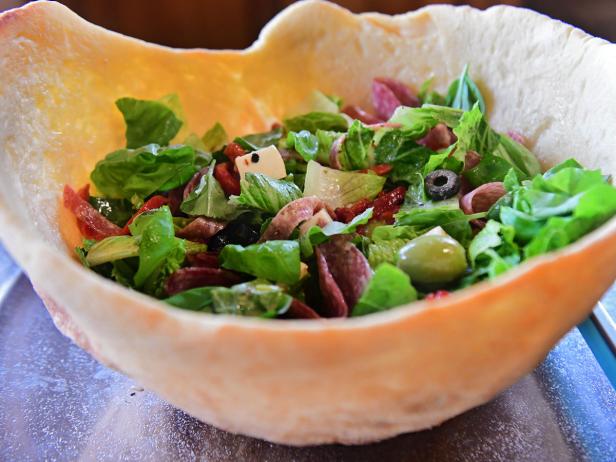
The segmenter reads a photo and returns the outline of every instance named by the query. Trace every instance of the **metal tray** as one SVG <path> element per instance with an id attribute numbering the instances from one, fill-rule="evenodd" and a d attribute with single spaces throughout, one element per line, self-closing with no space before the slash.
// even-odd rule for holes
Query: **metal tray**
<path id="1" fill-rule="evenodd" d="M 316 461 L 556 461 L 616 461 L 616 393 L 577 329 L 572 330 L 550 353 L 539 367 L 491 402 L 455 418 L 432 430 L 409 434 L 367 446 L 344 446 L 336 445 L 302 448 L 286 447 L 227 433 L 200 422 L 169 405 L 131 380 L 99 364 L 58 332 L 27 279 L 0 246 L 0 460 L 13 461 L 46 460 L 99 460 Z M 615 289 L 605 305 L 612 313 L 616 293 Z"/>

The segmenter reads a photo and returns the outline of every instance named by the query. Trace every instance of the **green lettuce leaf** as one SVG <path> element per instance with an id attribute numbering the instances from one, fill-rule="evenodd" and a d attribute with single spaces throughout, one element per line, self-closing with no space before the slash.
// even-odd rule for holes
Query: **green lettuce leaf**
<path id="1" fill-rule="evenodd" d="M 240 182 L 241 188 L 241 195 L 231 197 L 231 202 L 238 205 L 255 208 L 274 215 L 287 204 L 292 201 L 302 197 L 302 192 L 294 183 L 287 181 L 274 179 L 262 174 L 249 172 Z"/>
<path id="2" fill-rule="evenodd" d="M 316 133 L 317 130 L 346 131 L 348 127 L 348 123 L 344 116 L 335 113 L 325 112 L 311 112 L 309 113 L 286 119 L 283 122 L 287 131 L 299 132 L 303 130 L 307 130 L 311 133 Z"/>
<path id="3" fill-rule="evenodd" d="M 284 292 L 279 286 L 270 284 L 266 281 L 255 280 L 228 288 L 222 287 L 201 287 L 188 290 L 177 294 L 164 300 L 168 304 L 176 307 L 193 311 L 207 312 L 219 314 L 227 314 L 264 317 L 268 318 L 283 314 L 287 311 L 292 301 L 292 297 Z"/>
<path id="4" fill-rule="evenodd" d="M 97 163 L 91 174 L 91 179 L 98 191 L 106 197 L 116 199 L 143 199 L 159 191 L 168 191 L 184 184 L 196 173 L 194 148 L 187 146 L 162 147 L 154 143 L 137 149 L 122 149 L 111 153 Z"/>
<path id="5" fill-rule="evenodd" d="M 287 146 L 294 149 L 307 162 L 311 160 L 315 160 L 319 151 L 319 138 L 315 135 L 306 130 L 303 130 L 299 132 L 290 131 L 287 136 Z"/>
<path id="6" fill-rule="evenodd" d="M 396 238 L 388 240 L 380 240 L 372 242 L 368 245 L 367 255 L 370 266 L 375 269 L 383 263 L 397 264 L 399 250 L 407 244 L 411 239 Z"/>
<path id="7" fill-rule="evenodd" d="M 453 81 L 449 87 L 445 101 L 445 105 L 466 111 L 469 111 L 476 103 L 483 114 L 486 113 L 486 109 L 485 102 L 481 93 L 474 81 L 473 81 L 468 74 L 468 65 L 465 65 L 459 78 Z"/>
<path id="8" fill-rule="evenodd" d="M 283 133 L 282 128 L 278 127 L 267 132 L 252 134 L 241 137 L 235 137 L 234 142 L 238 144 L 249 153 L 268 146 L 275 145 L 282 139 Z"/>
<path id="9" fill-rule="evenodd" d="M 354 217 L 349 223 L 344 223 L 333 221 L 322 228 L 317 226 L 313 226 L 305 233 L 301 236 L 299 242 L 303 257 L 307 258 L 313 254 L 313 246 L 326 242 L 331 236 L 345 234 L 350 234 L 356 231 L 358 226 L 368 223 L 373 213 L 373 208 L 368 208 L 363 212 Z"/>
<path id="10" fill-rule="evenodd" d="M 318 141 L 318 148 L 317 155 L 315 160 L 323 165 L 329 165 L 330 161 L 330 153 L 332 145 L 336 139 L 337 139 L 344 134 L 336 131 L 322 130 L 318 129 L 316 132 L 316 136 Z"/>
<path id="11" fill-rule="evenodd" d="M 281 287 L 269 283 L 266 281 L 257 280 L 233 286 L 231 288 L 219 287 L 214 288 L 211 293 L 212 299 L 213 309 L 215 313 L 249 316 L 257 316 L 265 318 L 272 318 L 285 313 L 290 306 L 293 300 L 291 296 L 283 291 Z"/>
<path id="12" fill-rule="evenodd" d="M 369 281 L 362 295 L 352 310 L 351 316 L 359 316 L 387 310 L 394 307 L 411 302 L 417 299 L 417 292 L 411 284 L 409 276 L 404 272 L 391 264 L 383 263 L 376 268 L 374 275 Z"/>
<path id="13" fill-rule="evenodd" d="M 224 191 L 214 176 L 214 167 L 215 161 L 213 161 L 206 174 L 202 176 L 198 185 L 181 204 L 180 209 L 185 213 L 192 216 L 204 216 L 212 218 L 225 219 L 229 219 L 235 216 L 237 212 L 235 205 L 229 202 L 226 197 Z"/>
<path id="14" fill-rule="evenodd" d="M 176 294 L 163 300 L 167 304 L 180 308 L 193 311 L 213 312 L 213 303 L 212 290 L 216 287 L 210 286 L 206 287 L 199 287 L 187 290 Z"/>
<path id="15" fill-rule="evenodd" d="M 344 206 L 355 202 L 363 198 L 370 199 L 375 198 L 382 189 L 386 181 L 386 178 L 373 174 L 342 171 L 322 166 L 316 162 L 309 161 L 305 181 L 304 192 L 304 196 L 316 196 L 327 203 L 331 207 L 335 208 Z"/>
<path id="16" fill-rule="evenodd" d="M 343 170 L 355 170 L 364 169 L 374 165 L 374 149 L 372 142 L 374 134 L 373 130 L 365 126 L 359 120 L 355 120 L 351 125 L 344 140 L 341 152 L 340 153 L 339 160 Z"/>
<path id="17" fill-rule="evenodd" d="M 129 227 L 133 236 L 140 236 L 139 245 L 139 266 L 134 278 L 134 287 L 150 295 L 160 296 L 164 293 L 163 284 L 168 276 L 179 269 L 185 258 L 185 248 L 184 241 L 175 238 L 174 231 L 173 218 L 168 207 L 164 206 L 152 212 L 146 212 L 138 216 Z"/>
<path id="18" fill-rule="evenodd" d="M 402 106 L 398 107 L 388 122 L 402 125 L 401 130 L 405 132 L 409 138 L 416 140 L 426 135 L 428 131 L 439 123 L 443 123 L 452 128 L 457 126 L 464 111 L 444 106 L 429 105 L 425 105 L 419 108 L 414 108 Z"/>
<path id="19" fill-rule="evenodd" d="M 217 151 L 221 149 L 227 144 L 228 140 L 228 136 L 223 126 L 217 121 L 201 138 L 203 144 L 204 150 L 211 153 Z"/>
<path id="20" fill-rule="evenodd" d="M 133 236 L 112 236 L 104 239 L 91 246 L 85 257 L 88 266 L 96 266 L 108 262 L 133 257 L 139 256 L 139 242 L 137 238 Z"/>
<path id="21" fill-rule="evenodd" d="M 221 267 L 253 275 L 253 276 L 291 285 L 299 281 L 300 275 L 300 256 L 299 245 L 297 241 L 274 240 L 256 244 L 244 247 L 237 245 L 228 245 L 224 247 L 220 254 Z"/>
<path id="22" fill-rule="evenodd" d="M 146 100 L 141 100 L 133 98 L 122 98 L 116 101 L 116 105 L 123 115 L 126 125 L 126 144 L 127 148 L 132 149 L 138 148 L 145 145 L 153 143 L 160 145 L 167 145 L 175 136 L 179 131 L 182 125 L 182 120 L 176 116 L 172 108 L 162 101 Z"/>

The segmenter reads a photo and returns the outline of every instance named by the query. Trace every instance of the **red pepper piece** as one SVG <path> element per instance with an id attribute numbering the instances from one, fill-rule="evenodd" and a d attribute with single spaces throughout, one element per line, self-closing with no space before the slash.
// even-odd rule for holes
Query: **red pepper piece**
<path id="1" fill-rule="evenodd" d="M 101 240 L 107 237 L 125 234 L 122 229 L 110 221 L 94 208 L 83 196 L 88 187 L 82 188 L 79 193 L 72 189 L 69 185 L 65 185 L 63 193 L 63 200 L 64 206 L 72 212 L 76 218 L 78 227 L 82 235 L 89 239 Z"/>
<path id="2" fill-rule="evenodd" d="M 238 143 L 232 142 L 225 147 L 224 151 L 224 155 L 228 157 L 231 162 L 234 162 L 237 157 L 241 156 L 246 154 L 246 152 Z"/>
<path id="3" fill-rule="evenodd" d="M 216 164 L 214 171 L 214 176 L 221 186 L 227 195 L 239 195 L 241 191 L 239 176 L 233 169 L 234 166 L 232 162 L 226 162 L 222 163 Z"/>
<path id="4" fill-rule="evenodd" d="M 129 234 L 129 226 L 138 216 L 147 211 L 154 210 L 159 208 L 168 203 L 168 199 L 161 195 L 156 195 L 147 200 L 143 205 L 129 220 L 125 225 L 123 229 L 124 234 Z"/>
<path id="5" fill-rule="evenodd" d="M 438 290 L 435 292 L 433 292 L 426 295 L 425 300 L 435 300 L 443 298 L 449 295 L 450 294 L 448 291 L 444 290 Z"/>

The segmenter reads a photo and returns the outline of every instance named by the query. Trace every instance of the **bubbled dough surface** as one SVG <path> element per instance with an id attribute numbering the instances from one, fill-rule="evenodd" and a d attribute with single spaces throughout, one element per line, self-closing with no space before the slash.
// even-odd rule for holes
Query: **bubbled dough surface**
<path id="1" fill-rule="evenodd" d="M 608 102 L 616 100 L 616 47 L 533 12 L 501 6 L 482 12 L 466 7 L 433 6 L 403 16 L 353 15 L 335 5 L 313 1 L 296 4 L 283 12 L 265 28 L 257 44 L 245 51 L 173 50 L 130 39 L 84 22 L 60 4 L 38 3 L 0 15 L 0 238 L 33 280 L 61 330 L 102 361 L 135 378 L 187 412 L 225 429 L 288 444 L 353 443 L 372 441 L 434 425 L 487 400 L 532 369 L 560 337 L 585 316 L 616 275 L 616 220 L 564 251 L 533 260 L 492 283 L 481 284 L 429 305 L 421 302 L 362 319 L 282 322 L 204 315 L 172 309 L 102 278 L 73 262 L 59 234 L 60 220 L 65 241 L 76 239 L 74 224 L 66 214 L 59 220 L 58 200 L 62 184 L 83 185 L 96 160 L 123 144 L 123 122 L 113 103 L 119 97 L 157 98 L 167 93 L 178 92 L 189 125 L 178 138 L 193 130 L 199 134 L 219 120 L 233 135 L 265 129 L 315 88 L 343 96 L 347 102 L 369 106 L 369 83 L 374 76 L 391 76 L 417 86 L 432 74 L 441 92 L 467 61 L 487 100 L 492 124 L 500 130 L 515 129 L 528 136 L 535 151 L 546 166 L 573 155 L 585 164 L 616 175 L 614 116 Z"/>

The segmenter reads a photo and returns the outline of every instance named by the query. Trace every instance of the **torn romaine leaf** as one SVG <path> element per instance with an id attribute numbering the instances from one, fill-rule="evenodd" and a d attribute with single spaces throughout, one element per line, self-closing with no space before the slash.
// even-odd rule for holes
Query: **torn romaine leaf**
<path id="1" fill-rule="evenodd" d="M 248 316 L 257 316 L 267 318 L 272 318 L 285 313 L 289 308 L 293 300 L 291 296 L 285 292 L 281 287 L 269 283 L 265 280 L 256 280 L 233 286 L 231 288 L 219 287 L 214 288 L 211 292 L 212 302 L 214 312 L 221 314 L 230 314 Z"/>
<path id="2" fill-rule="evenodd" d="M 372 141 L 374 135 L 374 131 L 363 124 L 359 120 L 355 120 L 351 125 L 344 140 L 339 158 L 340 164 L 344 170 L 355 170 L 364 169 L 374 165 L 374 148 Z"/>
<path id="3" fill-rule="evenodd" d="M 302 130 L 298 132 L 290 131 L 287 136 L 287 146 L 294 149 L 307 162 L 311 160 L 316 160 L 319 149 L 319 140 L 316 135 L 313 134 L 306 130 Z"/>
<path id="4" fill-rule="evenodd" d="M 156 144 L 150 144 L 137 149 L 122 149 L 111 153 L 97 163 L 91 174 L 91 179 L 98 191 L 106 197 L 116 199 L 132 199 L 136 197 L 143 199 L 159 191 L 168 191 L 184 184 L 196 173 L 195 160 L 195 151 L 192 147 L 183 145 L 170 147 L 162 147 Z"/>
<path id="5" fill-rule="evenodd" d="M 172 108 L 168 106 L 169 99 L 161 101 L 151 100 L 141 100 L 133 98 L 122 98 L 116 101 L 116 105 L 123 115 L 126 125 L 126 148 L 133 149 L 153 143 L 163 146 L 168 144 L 175 136 L 179 131 L 182 125 L 181 119 L 177 117 Z"/>
<path id="6" fill-rule="evenodd" d="M 399 106 L 389 120 L 389 123 L 401 125 L 401 130 L 405 132 L 409 138 L 416 140 L 426 135 L 428 131 L 439 123 L 443 123 L 452 129 L 457 126 L 463 113 L 461 110 L 444 106 L 430 105 L 426 104 L 419 108 Z"/>
<path id="7" fill-rule="evenodd" d="M 217 151 L 223 148 L 227 144 L 228 140 L 228 136 L 223 126 L 217 121 L 211 128 L 207 130 L 201 138 L 205 151 L 212 153 Z"/>
<path id="8" fill-rule="evenodd" d="M 302 197 L 302 191 L 292 182 L 284 180 L 277 180 L 262 174 L 248 172 L 240 182 L 241 188 L 241 195 L 231 197 L 231 202 L 240 206 L 251 207 L 272 214 L 276 214 L 282 207 L 296 199 Z"/>
<path id="9" fill-rule="evenodd" d="M 277 144 L 283 136 L 282 128 L 278 127 L 266 132 L 247 135 L 235 138 L 234 142 L 238 144 L 248 152 L 255 151 L 259 149 Z"/>

